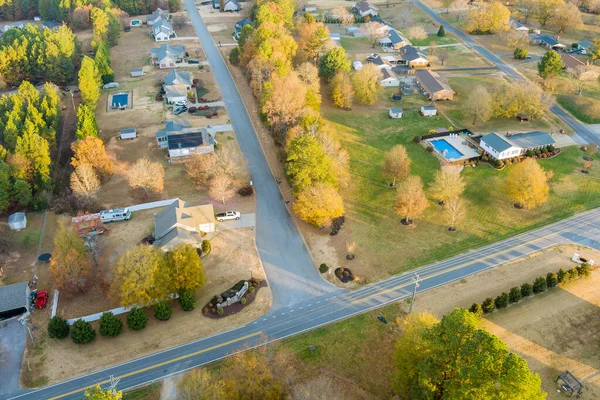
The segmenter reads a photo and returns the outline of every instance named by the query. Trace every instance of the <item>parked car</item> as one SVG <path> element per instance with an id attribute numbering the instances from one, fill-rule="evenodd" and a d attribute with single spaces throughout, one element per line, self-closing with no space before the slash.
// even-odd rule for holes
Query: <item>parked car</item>
<path id="1" fill-rule="evenodd" d="M 182 106 L 177 108 L 173 111 L 174 115 L 179 115 L 186 112 L 189 109 L 185 106 Z"/>
<path id="2" fill-rule="evenodd" d="M 219 213 L 216 215 L 216 219 L 220 222 L 222 222 L 226 220 L 239 220 L 241 216 L 240 212 L 232 211 L 227 211 L 225 212 Z"/>
<path id="3" fill-rule="evenodd" d="M 534 57 L 532 55 L 528 55 L 523 58 L 527 59 L 531 59 Z"/>
<path id="4" fill-rule="evenodd" d="M 186 62 L 188 62 L 188 64 L 199 64 L 199 60 L 195 59 L 190 59 Z"/>
<path id="5" fill-rule="evenodd" d="M 35 307 L 36 309 L 40 309 L 45 308 L 47 303 L 48 297 L 48 291 L 43 290 L 37 293 L 36 299 L 35 302 Z"/>
<path id="6" fill-rule="evenodd" d="M 80 92 L 80 90 L 76 88 L 76 89 L 73 90 L 73 93 L 76 94 Z"/>
<path id="7" fill-rule="evenodd" d="M 185 106 L 187 105 L 187 101 L 185 100 L 180 100 L 182 101 L 178 101 L 174 103 L 177 106 Z"/>
<path id="8" fill-rule="evenodd" d="M 379 57 L 380 56 L 376 53 L 372 53 L 371 55 L 367 56 L 366 60 L 368 61 L 372 61 Z"/>
<path id="9" fill-rule="evenodd" d="M 101 88 L 105 89 L 107 89 L 118 88 L 120 86 L 119 83 L 115 82 L 111 82 L 106 84 Z"/>
<path id="10" fill-rule="evenodd" d="M 69 92 L 70 90 L 70 88 L 66 86 L 60 86 L 59 89 L 63 90 L 61 91 Z"/>

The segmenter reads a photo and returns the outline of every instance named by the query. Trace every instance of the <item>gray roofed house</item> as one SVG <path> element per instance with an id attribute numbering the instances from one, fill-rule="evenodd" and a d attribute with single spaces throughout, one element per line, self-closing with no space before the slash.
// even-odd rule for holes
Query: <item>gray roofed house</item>
<path id="1" fill-rule="evenodd" d="M 484 140 L 486 144 L 495 150 L 499 153 L 501 153 L 506 150 L 512 147 L 511 143 L 508 142 L 504 136 L 504 138 L 500 135 L 493 132 L 485 136 L 481 139 Z"/>
<path id="2" fill-rule="evenodd" d="M 175 134 L 167 134 L 167 145 L 169 156 L 171 162 L 184 161 L 186 158 L 196 154 L 205 154 L 214 152 L 215 141 L 212 135 L 204 128 L 187 128 L 182 130 Z"/>
<path id="3" fill-rule="evenodd" d="M 542 148 L 547 146 L 554 145 L 556 142 L 548 132 L 534 131 L 531 132 L 508 135 L 507 138 L 513 145 L 516 145 L 525 149 L 533 149 Z"/>
<path id="4" fill-rule="evenodd" d="M 377 16 L 379 11 L 377 10 L 380 10 L 376 7 L 370 4 L 366 1 L 361 1 L 357 3 L 353 6 L 353 11 L 358 14 L 362 17 L 371 16 Z"/>
<path id="5" fill-rule="evenodd" d="M 176 36 L 174 30 L 172 26 L 168 21 L 163 19 L 160 19 L 152 25 L 152 29 L 151 33 L 154 37 L 156 42 L 167 41 L 171 39 L 169 38 Z"/>
<path id="6" fill-rule="evenodd" d="M 522 24 L 518 21 L 512 18 L 510 18 L 509 21 L 509 25 L 514 29 L 518 31 L 524 32 L 528 32 L 530 30 L 526 26 Z"/>
<path id="7" fill-rule="evenodd" d="M 159 21 L 161 19 L 167 20 L 169 16 L 169 12 L 167 10 L 163 10 L 159 8 L 157 8 L 151 15 L 146 17 L 146 23 L 151 26 L 155 23 Z"/>
<path id="8" fill-rule="evenodd" d="M 174 69 L 170 71 L 165 75 L 164 84 L 165 86 L 174 85 L 183 85 L 192 86 L 192 78 L 190 72 L 186 71 L 179 72 Z"/>
<path id="9" fill-rule="evenodd" d="M 569 54 L 561 52 L 560 55 L 565 67 L 566 68 L 575 69 L 582 66 L 583 66 L 587 65 L 582 61 L 576 58 Z"/>
<path id="10" fill-rule="evenodd" d="M 404 46 L 399 50 L 398 61 L 402 64 L 412 67 L 424 67 L 429 65 L 429 61 L 426 55 L 414 47 L 412 46 Z"/>
<path id="11" fill-rule="evenodd" d="M 578 49 L 579 50 L 587 50 L 591 51 L 594 47 L 593 43 L 588 40 L 583 40 L 577 43 Z"/>
<path id="12" fill-rule="evenodd" d="M 548 48 L 565 48 L 566 46 L 560 43 L 560 42 L 550 35 L 546 34 L 542 34 L 533 38 L 532 41 L 534 44 L 538 44 L 544 46 Z"/>
<path id="13" fill-rule="evenodd" d="M 155 216 L 153 236 L 156 240 L 153 245 L 166 251 L 168 251 L 177 244 L 182 243 L 190 244 L 198 248 L 202 241 L 202 233 L 207 233 L 214 232 L 215 228 L 214 208 L 211 204 L 191 206 L 179 198 Z"/>
<path id="14" fill-rule="evenodd" d="M 15 317 L 29 311 L 30 307 L 29 298 L 30 294 L 30 290 L 28 282 L 23 282 L 10 285 L 0 286 L 0 320 Z"/>
<path id="15" fill-rule="evenodd" d="M 173 68 L 177 66 L 177 62 L 183 60 L 186 55 L 185 46 L 181 45 L 176 46 L 167 44 L 163 44 L 158 48 L 153 48 L 150 50 L 151 56 L 151 64 L 160 68 Z"/>
<path id="16" fill-rule="evenodd" d="M 234 36 L 234 40 L 238 40 L 241 34 L 243 28 L 247 25 L 254 27 L 254 25 L 251 20 L 246 19 L 242 19 L 236 23 L 234 29 L 235 29 Z"/>
<path id="17" fill-rule="evenodd" d="M 420 86 L 431 101 L 442 100 L 452 100 L 455 93 L 449 85 L 448 81 L 435 72 L 426 70 L 418 70 L 416 74 L 417 80 Z"/>
<path id="18" fill-rule="evenodd" d="M 166 128 L 157 132 L 156 135 L 157 142 L 160 148 L 168 148 L 167 140 L 167 136 L 171 134 L 175 134 L 185 129 L 191 127 L 188 121 L 184 119 L 179 119 L 175 120 L 166 121 Z"/>
<path id="19" fill-rule="evenodd" d="M 521 156 L 530 150 L 540 150 L 549 146 L 554 146 L 555 142 L 551 135 L 546 132 L 535 131 L 531 132 L 508 135 L 504 135 L 495 133 L 491 133 L 482 137 L 480 141 L 480 145 L 483 150 L 494 158 L 502 160 L 508 158 Z"/>

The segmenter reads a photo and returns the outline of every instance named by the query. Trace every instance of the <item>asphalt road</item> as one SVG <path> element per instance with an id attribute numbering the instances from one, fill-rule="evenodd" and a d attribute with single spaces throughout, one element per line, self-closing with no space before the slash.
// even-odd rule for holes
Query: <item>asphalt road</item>
<path id="1" fill-rule="evenodd" d="M 24 326 L 15 319 L 0 322 L 0 398 L 7 395 L 19 387 L 20 372 L 26 339 L 26 331 Z"/>
<path id="2" fill-rule="evenodd" d="M 204 364 L 218 360 L 238 351 L 243 346 L 253 347 L 265 342 L 265 334 L 269 341 L 275 341 L 403 299 L 409 296 L 413 288 L 413 279 L 416 273 L 421 278 L 418 293 L 467 277 L 472 274 L 518 259 L 555 245 L 573 243 L 600 249 L 600 208 L 542 228 L 406 273 L 352 292 L 343 292 L 316 296 L 291 306 L 281 307 L 268 313 L 256 321 L 230 331 L 145 357 L 95 373 L 35 391 L 18 393 L 0 398 L 28 399 L 71 399 L 78 398 L 86 387 L 97 384 L 106 385 L 111 375 L 121 379 L 117 388 L 124 390 L 164 378 Z M 372 323 L 380 323 L 375 318 Z"/>
<path id="3" fill-rule="evenodd" d="M 476 42 L 468 35 L 453 26 L 441 17 L 434 11 L 418 0 L 413 0 L 414 3 L 438 23 L 444 25 L 445 30 L 454 34 L 459 37 L 480 53 L 480 54 L 493 63 L 503 72 L 509 77 L 514 80 L 521 81 L 526 81 L 526 78 L 511 66 L 502 61 L 498 56 Z M 586 125 L 579 122 L 572 117 L 563 109 L 559 105 L 554 105 L 549 109 L 553 113 L 573 129 L 580 139 L 578 142 L 595 143 L 600 144 L 600 138 L 596 133 L 589 129 Z"/>

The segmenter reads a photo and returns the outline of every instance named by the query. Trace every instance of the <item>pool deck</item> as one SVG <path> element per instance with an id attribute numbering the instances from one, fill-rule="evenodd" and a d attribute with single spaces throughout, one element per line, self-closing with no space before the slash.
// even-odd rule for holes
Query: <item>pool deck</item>
<path id="1" fill-rule="evenodd" d="M 112 93 L 109 93 L 107 101 L 107 112 L 121 111 L 125 111 L 132 110 L 133 108 L 133 91 L 130 90 L 126 91 L 118 91 L 118 90 Z M 127 103 L 128 101 L 127 108 L 123 110 L 116 108 L 112 108 L 111 106 L 113 102 L 113 97 L 116 95 L 120 95 L 123 94 L 127 94 Z"/>
<path id="2" fill-rule="evenodd" d="M 448 158 L 447 160 L 452 162 L 459 161 L 465 161 L 474 157 L 478 156 L 476 149 L 468 146 L 466 137 L 461 135 L 456 136 L 447 136 L 429 139 L 426 139 L 427 142 L 431 144 L 435 141 L 440 140 L 444 140 L 462 154 L 462 157 L 454 158 Z M 442 158 L 447 159 L 437 150 L 434 145 L 434 151 L 439 154 Z"/>

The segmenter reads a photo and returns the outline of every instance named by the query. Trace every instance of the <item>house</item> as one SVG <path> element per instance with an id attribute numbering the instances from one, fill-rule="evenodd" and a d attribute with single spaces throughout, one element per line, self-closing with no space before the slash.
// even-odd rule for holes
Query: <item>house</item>
<path id="1" fill-rule="evenodd" d="M 585 63 L 569 54 L 562 52 L 561 51 L 560 56 L 566 69 L 576 69 L 579 67 L 585 67 L 586 65 Z"/>
<path id="2" fill-rule="evenodd" d="M 27 224 L 27 221 L 25 213 L 21 212 L 17 212 L 10 215 L 8 219 L 8 224 L 10 229 L 13 230 L 20 231 L 21 229 L 25 229 Z"/>
<path id="3" fill-rule="evenodd" d="M 399 86 L 400 82 L 395 73 L 390 69 L 390 70 L 386 69 L 382 69 L 382 77 L 379 82 L 380 86 L 391 87 Z"/>
<path id="4" fill-rule="evenodd" d="M 142 68 L 135 68 L 137 69 L 132 69 L 130 72 L 131 77 L 139 77 L 144 76 L 144 72 Z"/>
<path id="5" fill-rule="evenodd" d="M 165 20 L 165 21 L 169 19 L 169 13 L 167 10 L 163 10 L 159 8 L 157 8 L 151 15 L 146 17 L 146 24 L 150 26 L 154 25 L 156 23 L 160 20 Z"/>
<path id="6" fill-rule="evenodd" d="M 223 12 L 233 12 L 238 11 L 242 8 L 239 5 L 238 0 L 224 0 L 223 5 L 219 7 Z"/>
<path id="7" fill-rule="evenodd" d="M 167 252 L 180 243 L 189 244 L 198 248 L 201 244 L 203 234 L 214 232 L 215 228 L 214 207 L 210 204 L 195 206 L 191 206 L 186 202 L 178 199 L 154 216 L 154 228 L 153 235 L 155 239 L 154 246 L 159 248 Z"/>
<path id="8" fill-rule="evenodd" d="M 358 61 L 353 61 L 353 66 L 354 70 L 355 70 L 359 71 L 358 70 L 362 69 L 363 65 L 362 62 Z"/>
<path id="9" fill-rule="evenodd" d="M 594 47 L 594 44 L 588 40 L 583 40 L 577 43 L 577 48 L 575 48 L 579 51 L 586 50 L 584 51 L 589 52 L 593 51 Z"/>
<path id="10" fill-rule="evenodd" d="M 185 50 L 185 46 L 175 46 L 167 44 L 163 44 L 158 48 L 153 48 L 150 50 L 151 56 L 151 65 L 156 66 L 162 69 L 167 68 L 173 68 L 177 67 L 177 63 L 181 62 L 185 58 L 187 54 Z"/>
<path id="11" fill-rule="evenodd" d="M 120 130 L 120 139 L 124 140 L 127 139 L 133 139 L 137 138 L 137 133 L 135 128 L 125 128 Z"/>
<path id="12" fill-rule="evenodd" d="M 342 47 L 341 44 L 341 38 L 339 33 L 330 33 L 329 39 L 333 44 L 336 47 Z"/>
<path id="13" fill-rule="evenodd" d="M 491 133 L 482 137 L 480 141 L 480 148 L 495 159 L 503 160 L 503 159 L 521 156 L 530 150 L 541 150 L 549 146 L 555 145 L 555 141 L 549 133 L 536 131 L 534 132 L 522 133 L 510 135 L 504 135 L 495 133 Z"/>
<path id="14" fill-rule="evenodd" d="M 18 316 L 30 310 L 30 289 L 28 281 L 15 284 L 0 286 L 0 321 Z"/>
<path id="15" fill-rule="evenodd" d="M 254 28 L 253 22 L 247 19 L 242 19 L 236 23 L 234 29 L 235 29 L 234 34 L 233 36 L 235 40 L 238 40 L 241 34 L 242 30 L 244 26 L 249 25 L 253 28 Z"/>
<path id="16" fill-rule="evenodd" d="M 426 55 L 418 50 L 412 46 L 403 46 L 399 51 L 397 58 L 397 65 L 407 66 L 411 68 L 418 68 L 429 67 L 430 63 Z"/>
<path id="17" fill-rule="evenodd" d="M 406 46 L 410 46 L 411 42 L 403 35 L 398 31 L 394 29 L 390 29 L 388 32 L 388 37 L 378 39 L 380 45 L 383 49 L 387 49 L 398 50 Z"/>
<path id="18" fill-rule="evenodd" d="M 166 128 L 157 132 L 156 137 L 159 148 L 168 148 L 167 136 L 171 134 L 176 134 L 191 126 L 188 121 L 184 119 L 174 120 L 166 121 Z"/>
<path id="19" fill-rule="evenodd" d="M 437 115 L 437 108 L 434 106 L 421 106 L 420 110 L 420 114 L 423 116 L 433 116 Z"/>
<path id="20" fill-rule="evenodd" d="M 187 128 L 176 134 L 167 135 L 167 145 L 170 162 L 185 161 L 185 158 L 198 154 L 205 154 L 214 152 L 214 148 L 215 142 L 213 136 L 209 134 L 205 128 Z"/>
<path id="21" fill-rule="evenodd" d="M 192 89 L 192 83 L 193 81 L 191 73 L 186 71 L 179 72 L 174 69 L 166 73 L 163 86 L 167 100 L 169 104 L 187 100 L 187 95 Z"/>
<path id="22" fill-rule="evenodd" d="M 187 101 L 189 91 L 192 90 L 188 86 L 180 84 L 174 84 L 176 85 L 163 86 L 165 93 L 165 97 L 168 104 L 172 104 L 180 102 Z"/>
<path id="23" fill-rule="evenodd" d="M 389 117 L 393 119 L 397 119 L 402 118 L 402 114 L 403 112 L 402 108 L 398 107 L 396 108 L 390 108 L 389 113 Z"/>
<path id="24" fill-rule="evenodd" d="M 367 62 L 374 64 L 378 70 L 386 69 L 388 70 L 392 70 L 392 63 L 396 62 L 395 61 L 395 57 L 382 57 L 378 55 L 371 56 L 367 57 Z"/>
<path id="25" fill-rule="evenodd" d="M 435 72 L 427 70 L 417 70 L 416 75 L 417 81 L 426 96 L 432 101 L 443 100 L 452 100 L 455 93 L 449 85 L 448 81 Z"/>
<path id="26" fill-rule="evenodd" d="M 365 17 L 369 16 L 370 17 L 378 16 L 379 10 L 378 8 L 372 5 L 365 1 L 361 1 L 357 3 L 356 3 L 352 9 L 353 12 L 364 18 Z"/>
<path id="27" fill-rule="evenodd" d="M 510 18 L 509 22 L 509 26 L 516 31 L 525 33 L 525 34 L 529 32 L 529 28 L 525 26 L 518 21 L 512 18 Z"/>
<path id="28" fill-rule="evenodd" d="M 167 21 L 163 19 L 159 19 L 152 27 L 151 34 L 154 38 L 156 42 L 167 41 L 176 36 L 175 32 L 171 24 Z"/>
<path id="29" fill-rule="evenodd" d="M 558 42 L 555 38 L 551 36 L 546 34 L 536 36 L 532 39 L 532 43 L 537 45 L 544 46 L 549 49 L 560 50 L 564 50 L 566 46 Z"/>
<path id="30" fill-rule="evenodd" d="M 303 9 L 303 12 L 309 12 L 307 13 L 313 12 L 317 12 L 317 5 L 315 4 L 306 4 Z"/>

